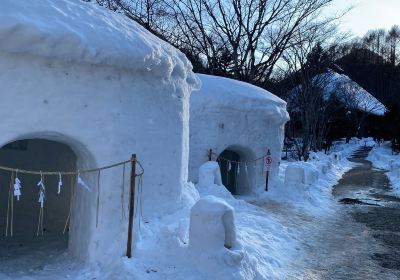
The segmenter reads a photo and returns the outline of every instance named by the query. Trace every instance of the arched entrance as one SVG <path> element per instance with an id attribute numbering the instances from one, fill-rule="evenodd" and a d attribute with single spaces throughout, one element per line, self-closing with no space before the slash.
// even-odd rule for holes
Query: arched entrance
<path id="1" fill-rule="evenodd" d="M 220 166 L 222 181 L 224 186 L 234 195 L 240 195 L 248 193 L 253 185 L 255 168 L 254 164 L 251 162 L 246 162 L 254 159 L 253 153 L 248 149 L 240 147 L 233 146 L 226 149 L 218 156 L 217 161 Z"/>
<path id="2" fill-rule="evenodd" d="M 59 176 L 45 176 L 45 184 L 46 188 L 43 217 L 43 235 L 37 236 L 38 221 L 40 207 L 39 198 L 39 189 L 37 185 L 41 178 L 37 175 L 18 173 L 18 177 L 21 182 L 21 190 L 22 194 L 18 202 L 14 196 L 12 211 L 13 211 L 12 220 L 8 217 L 9 231 L 11 222 L 13 226 L 13 236 L 8 232 L 9 237 L 0 239 L 0 261 L 23 256 L 39 250 L 47 251 L 51 250 L 62 251 L 68 248 L 69 231 L 63 232 L 72 204 L 72 182 L 76 179 L 71 176 L 62 176 L 62 190 L 58 195 L 58 188 Z M 37 171 L 72 171 L 77 169 L 77 155 L 68 145 L 55 141 L 40 139 L 25 139 L 12 142 L 0 148 L 0 165 L 14 168 Z M 10 188 L 11 172 L 7 171 L 0 171 L 0 231 L 3 235 L 6 231 L 7 219 L 7 208 L 11 209 L 8 200 Z"/>
<path id="3" fill-rule="evenodd" d="M 239 154 L 234 151 L 230 150 L 224 150 L 219 156 L 217 160 L 220 166 L 221 172 L 221 176 L 223 184 L 233 195 L 237 194 L 237 186 L 238 168 L 240 168 L 238 163 L 241 159 Z"/>

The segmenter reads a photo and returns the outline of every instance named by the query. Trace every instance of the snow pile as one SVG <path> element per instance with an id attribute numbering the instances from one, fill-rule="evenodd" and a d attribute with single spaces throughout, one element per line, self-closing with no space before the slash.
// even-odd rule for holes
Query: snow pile
<path id="1" fill-rule="evenodd" d="M 0 13 L 0 51 L 12 53 L 27 54 L 71 62 L 97 64 L 132 70 L 147 71 L 154 76 L 159 76 L 166 79 L 179 78 L 188 80 L 189 84 L 197 84 L 195 76 L 191 71 L 192 67 L 190 63 L 182 53 L 150 33 L 133 21 L 122 15 L 112 12 L 93 3 L 77 0 L 60 0 L 54 1 L 48 0 L 24 1 L 4 0 Z"/>
<path id="2" fill-rule="evenodd" d="M 392 154 L 391 146 L 390 142 L 386 142 L 379 146 L 376 145 L 370 153 L 367 159 L 372 162 L 374 167 L 387 170 L 389 171 L 386 174 L 391 182 L 392 188 L 392 193 L 397 196 L 400 196 L 400 155 Z"/>

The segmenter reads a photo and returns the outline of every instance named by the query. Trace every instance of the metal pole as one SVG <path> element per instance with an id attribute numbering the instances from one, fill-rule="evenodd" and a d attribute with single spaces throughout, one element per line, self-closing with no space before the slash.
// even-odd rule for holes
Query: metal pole
<path id="1" fill-rule="evenodd" d="M 268 191 L 269 175 L 269 170 L 267 170 L 266 173 L 266 184 L 265 191 Z M 267 157 L 270 157 L 271 155 L 270 149 L 268 149 L 267 152 Z"/>
<path id="2" fill-rule="evenodd" d="M 212 159 L 212 149 L 209 150 L 208 160 L 211 161 Z"/>
<path id="3" fill-rule="evenodd" d="M 130 186 L 129 207 L 129 217 L 128 234 L 127 247 L 127 251 L 126 256 L 129 258 L 133 257 L 132 256 L 132 243 L 134 216 L 134 208 L 135 188 L 136 168 L 136 154 L 133 154 L 131 158 L 131 167 Z"/>

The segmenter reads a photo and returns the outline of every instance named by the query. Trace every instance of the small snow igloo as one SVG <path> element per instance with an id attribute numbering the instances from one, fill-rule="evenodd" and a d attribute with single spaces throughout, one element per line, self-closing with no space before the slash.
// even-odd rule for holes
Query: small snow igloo
<path id="1" fill-rule="evenodd" d="M 232 194 L 245 194 L 252 191 L 256 186 L 265 185 L 265 176 L 263 159 L 254 160 L 265 155 L 269 149 L 273 159 L 273 164 L 270 178 L 277 174 L 284 137 L 284 125 L 289 119 L 285 102 L 271 93 L 256 86 L 235 80 L 220 77 L 201 74 L 196 74 L 201 82 L 201 90 L 193 92 L 190 101 L 190 136 L 189 179 L 194 182 L 198 182 L 198 168 L 209 159 L 210 151 L 212 149 L 212 160 L 218 161 L 221 171 L 222 182 Z"/>
<path id="2" fill-rule="evenodd" d="M 22 1 L 4 0 L 0 12 L 0 119 L 0 147 L 0 165 L 29 170 L 64 171 L 91 169 L 127 160 L 135 153 L 145 169 L 142 199 L 144 217 L 157 217 L 178 208 L 183 185 L 188 176 L 188 153 L 189 99 L 192 89 L 198 87 L 198 81 L 193 73 L 191 64 L 181 52 L 152 35 L 133 21 L 120 14 L 112 12 L 93 3 L 77 0 L 48 0 Z M 126 253 L 127 227 L 127 216 L 122 215 L 128 208 L 130 162 L 125 167 L 125 174 L 122 166 L 105 170 L 99 174 L 80 174 L 90 191 L 78 184 L 73 194 L 68 190 L 71 179 L 63 177 L 65 201 L 53 194 L 57 191 L 57 179 L 46 178 L 46 200 L 44 206 L 44 227 L 49 231 L 62 233 L 67 212 L 64 208 L 72 205 L 68 245 L 70 253 L 77 258 L 90 261 L 110 261 Z M 25 229 L 18 223 L 25 222 L 22 208 L 32 204 L 23 212 L 32 211 L 36 220 L 39 209 L 37 197 L 39 176 L 19 174 L 22 184 L 22 195 L 19 201 L 14 201 L 14 240 Z M 7 202 L 8 188 L 11 174 L 1 170 L 1 201 Z M 4 233 L 6 210 L 3 203 L 0 207 L 1 216 L 0 229 Z M 25 230 L 26 234 L 36 236 L 36 228 L 28 226 Z"/>

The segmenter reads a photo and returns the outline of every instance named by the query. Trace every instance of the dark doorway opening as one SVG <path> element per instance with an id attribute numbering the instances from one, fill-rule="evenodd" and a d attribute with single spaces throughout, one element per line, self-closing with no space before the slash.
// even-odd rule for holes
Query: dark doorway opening
<path id="1" fill-rule="evenodd" d="M 13 196 L 13 236 L 0 239 L 0 258 L 2 262 L 33 254 L 37 257 L 40 252 L 46 252 L 50 249 L 60 253 L 68 248 L 68 230 L 62 234 L 70 211 L 72 195 L 71 189 L 73 177 L 69 176 L 62 177 L 62 187 L 60 195 L 58 190 L 59 175 L 44 177 L 45 183 L 45 196 L 43 220 L 44 233 L 37 236 L 38 219 L 40 208 L 38 183 L 41 179 L 40 175 L 18 173 L 18 177 L 21 182 L 21 190 L 22 194 L 18 202 Z M 0 165 L 18 169 L 37 171 L 67 171 L 76 170 L 77 157 L 70 147 L 59 142 L 40 139 L 27 139 L 10 143 L 0 149 Z M 1 215 L 0 226 L 0 232 L 4 235 L 6 228 L 7 208 L 9 204 L 8 199 L 10 191 L 11 171 L 0 171 L 0 211 Z M 25 263 L 29 267 L 29 259 Z"/>
<path id="2" fill-rule="evenodd" d="M 225 150 L 218 156 L 217 161 L 220 166 L 222 181 L 224 186 L 234 195 L 239 194 L 237 193 L 238 185 L 237 187 L 238 181 L 238 169 L 240 168 L 239 163 L 241 159 L 240 155 L 236 152 L 231 150 Z"/>

